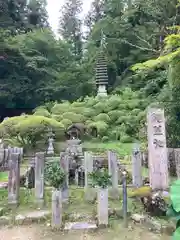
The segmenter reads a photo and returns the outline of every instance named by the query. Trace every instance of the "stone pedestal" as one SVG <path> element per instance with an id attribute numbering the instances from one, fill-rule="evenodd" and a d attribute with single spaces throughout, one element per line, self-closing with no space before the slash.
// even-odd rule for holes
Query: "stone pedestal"
<path id="1" fill-rule="evenodd" d="M 99 85 L 98 88 L 97 96 L 107 96 L 107 94 L 106 85 Z"/>
<path id="2" fill-rule="evenodd" d="M 9 160 L 9 169 L 8 186 L 8 204 L 13 205 L 18 205 L 19 201 L 19 196 L 20 178 L 20 154 L 18 153 L 13 153 L 12 152 L 11 157 Z"/>
<path id="3" fill-rule="evenodd" d="M 62 225 L 62 194 L 61 190 L 53 190 L 52 195 L 52 220 L 51 224 L 52 228 L 56 229 L 60 229 Z"/>
<path id="4" fill-rule="evenodd" d="M 97 198 L 98 206 L 97 204 L 98 220 L 98 225 L 101 226 L 107 226 L 108 224 L 108 188 L 105 189 L 99 188 L 97 194 Z"/>

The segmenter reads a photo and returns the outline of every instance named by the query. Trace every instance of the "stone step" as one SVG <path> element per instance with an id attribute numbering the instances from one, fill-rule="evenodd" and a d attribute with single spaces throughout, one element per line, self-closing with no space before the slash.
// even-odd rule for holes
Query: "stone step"
<path id="1" fill-rule="evenodd" d="M 97 225 L 95 223 L 91 222 L 92 223 L 86 222 L 67 222 L 65 225 L 64 230 L 68 230 L 66 231 L 73 230 L 93 230 L 97 229 Z"/>

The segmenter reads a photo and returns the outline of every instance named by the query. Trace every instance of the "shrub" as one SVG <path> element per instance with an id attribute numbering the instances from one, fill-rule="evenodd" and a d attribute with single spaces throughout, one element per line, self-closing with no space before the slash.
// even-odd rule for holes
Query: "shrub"
<path id="1" fill-rule="evenodd" d="M 90 130 L 94 128 L 98 130 L 97 131 L 98 135 L 103 136 L 107 131 L 108 127 L 107 123 L 106 123 L 102 121 L 97 121 L 99 122 L 92 122 L 88 125 L 88 129 L 90 129 Z"/>
<path id="2" fill-rule="evenodd" d="M 103 113 L 100 114 L 93 118 L 95 119 L 92 120 L 97 121 L 102 121 L 107 123 L 110 122 L 110 118 L 107 114 Z"/>
<path id="3" fill-rule="evenodd" d="M 39 109 L 35 111 L 33 115 L 38 116 L 51 117 L 51 115 L 48 111 L 48 110 L 41 108 L 39 108 Z"/>
<path id="4" fill-rule="evenodd" d="M 109 137 L 107 136 L 103 136 L 102 138 L 102 142 L 107 142 L 109 139 Z"/>
<path id="5" fill-rule="evenodd" d="M 59 162 L 55 161 L 53 162 L 47 163 L 45 169 L 45 179 L 48 183 L 49 181 L 50 186 L 53 186 L 54 188 L 59 190 L 63 186 L 66 176 L 65 172 L 63 170 L 60 166 Z"/>
<path id="6" fill-rule="evenodd" d="M 117 95 L 112 95 L 107 101 L 107 102 L 103 104 L 107 104 L 105 105 L 105 109 L 106 113 L 108 110 L 108 112 L 119 108 L 119 106 L 122 102 L 121 96 Z"/>
<path id="7" fill-rule="evenodd" d="M 131 143 L 133 140 L 133 138 L 127 135 L 124 135 L 123 137 L 122 135 L 120 141 L 123 143 Z"/>
<path id="8" fill-rule="evenodd" d="M 70 107 L 71 106 L 69 102 L 65 102 L 60 104 L 55 104 L 51 110 L 51 113 L 56 115 L 60 115 L 68 111 Z"/>
<path id="9" fill-rule="evenodd" d="M 72 125 L 72 121 L 68 119 L 63 119 L 61 122 L 61 123 L 66 129 L 70 126 Z"/>
<path id="10" fill-rule="evenodd" d="M 91 108 L 85 108 L 83 112 L 84 117 L 88 118 L 92 118 L 91 119 L 95 116 L 97 115 L 95 110 Z"/>
<path id="11" fill-rule="evenodd" d="M 52 113 L 51 118 L 57 120 L 55 121 L 61 122 L 63 119 L 62 115 L 55 115 L 53 114 Z"/>
<path id="12" fill-rule="evenodd" d="M 108 114 L 110 118 L 110 121 L 113 123 L 117 121 L 119 117 L 120 118 L 122 116 L 124 116 L 124 111 L 118 110 L 113 110 L 108 113 Z"/>
<path id="13" fill-rule="evenodd" d="M 132 109 L 131 114 L 135 116 L 137 116 L 141 111 L 141 110 L 137 108 L 133 108 L 135 109 Z"/>
<path id="14" fill-rule="evenodd" d="M 99 103 L 95 104 L 93 108 L 95 109 L 96 115 L 97 115 L 104 112 L 105 108 L 105 103 L 103 102 L 97 102 Z"/>
<path id="15" fill-rule="evenodd" d="M 111 181 L 111 176 L 109 174 L 107 169 L 100 169 L 102 170 L 98 170 L 93 172 L 89 174 L 89 176 L 92 182 L 92 184 L 91 184 L 93 187 L 98 186 L 102 188 L 106 188 L 113 183 Z"/>
<path id="16" fill-rule="evenodd" d="M 56 136 L 60 137 L 64 134 L 63 133 L 64 126 L 60 123 L 53 119 L 48 118 L 41 116 L 37 116 L 32 115 L 28 116 L 22 116 L 9 118 L 8 120 L 4 121 L 0 124 L 0 132 L 3 137 L 17 140 L 23 148 L 30 147 L 35 147 L 37 142 L 39 141 L 46 140 L 49 129 L 50 128 L 55 132 Z"/>
<path id="17" fill-rule="evenodd" d="M 62 115 L 63 119 L 68 119 L 72 121 L 72 123 L 80 123 L 84 122 L 85 119 L 83 115 L 74 113 L 72 112 L 67 112 Z"/>

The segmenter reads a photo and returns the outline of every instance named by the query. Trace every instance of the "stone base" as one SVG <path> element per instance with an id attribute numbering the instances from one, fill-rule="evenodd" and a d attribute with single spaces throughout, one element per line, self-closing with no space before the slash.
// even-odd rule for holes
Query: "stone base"
<path id="1" fill-rule="evenodd" d="M 97 225 L 95 223 L 81 222 L 69 222 L 65 224 L 65 226 L 64 230 L 68 231 L 71 230 L 93 230 L 97 229 Z"/>
<path id="2" fill-rule="evenodd" d="M 98 88 L 97 96 L 107 96 L 107 94 L 106 85 L 99 85 Z"/>

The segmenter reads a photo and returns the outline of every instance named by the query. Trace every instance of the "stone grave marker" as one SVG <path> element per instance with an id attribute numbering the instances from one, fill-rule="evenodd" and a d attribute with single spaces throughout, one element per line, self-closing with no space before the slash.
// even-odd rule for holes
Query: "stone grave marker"
<path id="1" fill-rule="evenodd" d="M 62 201 L 64 202 L 68 201 L 69 197 L 69 159 L 67 154 L 65 153 L 60 153 L 60 165 L 61 167 L 64 171 L 66 175 L 66 176 L 62 189 Z"/>
<path id="2" fill-rule="evenodd" d="M 44 176 L 45 160 L 45 153 L 43 152 L 38 152 L 40 153 L 36 153 L 35 158 L 35 195 L 36 203 L 40 204 L 40 205 L 44 204 Z"/>
<path id="3" fill-rule="evenodd" d="M 149 108 L 148 111 L 147 115 L 148 133 L 148 149 L 149 163 L 150 185 L 151 186 L 153 190 L 159 189 L 162 190 L 166 190 L 169 186 L 168 166 L 167 155 L 166 140 L 165 123 L 164 110 L 159 108 Z"/>
<path id="4" fill-rule="evenodd" d="M 91 183 L 88 175 L 93 172 L 93 158 L 91 153 L 87 152 L 85 152 L 84 155 L 84 161 L 85 177 L 85 189 L 84 187 L 85 193 L 85 200 L 90 201 L 94 201 L 96 197 L 96 193 L 95 189 L 90 186 Z"/>
<path id="5" fill-rule="evenodd" d="M 61 190 L 54 190 L 52 193 L 52 223 L 51 221 L 52 228 L 59 229 L 61 228 L 62 224 L 62 194 Z"/>
<path id="6" fill-rule="evenodd" d="M 176 170 L 177 178 L 180 179 L 180 148 L 176 148 L 175 150 L 174 148 L 175 162 L 176 166 Z"/>
<path id="7" fill-rule="evenodd" d="M 18 153 L 12 153 L 10 158 L 9 161 L 9 169 L 8 186 L 8 204 L 17 206 L 19 202 L 19 197 L 20 179 L 20 154 Z"/>
<path id="8" fill-rule="evenodd" d="M 109 188 L 109 192 L 112 198 L 117 199 L 119 198 L 118 180 L 119 173 L 118 172 L 118 158 L 116 153 L 112 151 L 108 151 L 108 167 L 109 175 L 111 175 L 112 187 L 113 188 Z"/>
<path id="9" fill-rule="evenodd" d="M 97 207 L 98 221 L 98 225 L 101 226 L 101 225 L 103 226 L 107 226 L 108 224 L 108 188 L 102 189 L 103 188 L 98 188 L 97 195 Z"/>
<path id="10" fill-rule="evenodd" d="M 133 186 L 139 188 L 137 187 L 141 187 L 143 185 L 142 174 L 142 160 L 141 155 L 140 148 L 139 144 L 134 144 L 132 155 L 132 176 Z"/>

